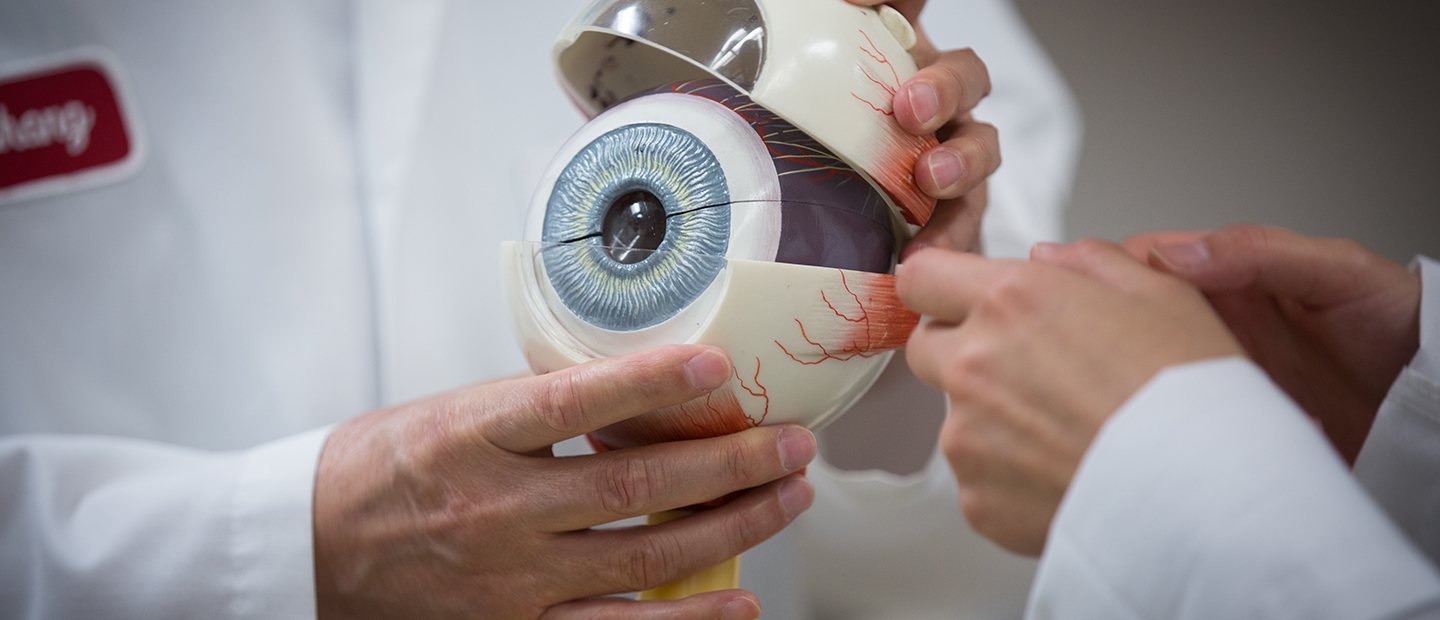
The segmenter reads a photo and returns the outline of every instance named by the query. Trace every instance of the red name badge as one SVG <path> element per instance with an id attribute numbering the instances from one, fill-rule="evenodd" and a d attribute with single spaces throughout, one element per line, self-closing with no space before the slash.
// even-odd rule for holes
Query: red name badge
<path id="1" fill-rule="evenodd" d="M 138 168 L 140 151 L 133 112 L 127 109 L 117 83 L 118 63 L 108 51 L 88 48 L 0 69 L 0 203 L 94 185 L 124 178 Z"/>

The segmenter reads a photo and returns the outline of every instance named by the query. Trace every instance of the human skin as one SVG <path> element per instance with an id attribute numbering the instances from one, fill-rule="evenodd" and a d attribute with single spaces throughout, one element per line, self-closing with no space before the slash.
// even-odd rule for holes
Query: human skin
<path id="1" fill-rule="evenodd" d="M 918 157 L 914 170 L 916 186 L 939 201 L 927 224 L 902 251 L 902 259 L 925 247 L 938 247 L 966 251 L 978 251 L 981 220 L 988 202 L 985 180 L 998 169 L 1001 162 L 998 134 L 994 126 L 975 120 L 970 111 L 992 90 L 987 67 L 971 49 L 939 51 L 927 37 L 919 19 L 926 0 L 905 0 L 886 2 L 879 0 L 847 0 L 862 7 L 889 4 L 908 19 L 916 31 L 918 41 L 912 53 L 920 70 L 897 90 L 893 103 L 894 118 L 907 131 L 915 135 L 935 134 L 942 143 Z"/>
<path id="2" fill-rule="evenodd" d="M 1420 280 L 1417 274 L 1348 240 L 1311 238 L 1281 228 L 1240 225 L 1213 231 L 1151 233 L 1130 238 L 1123 244 L 1132 254 L 1157 269 L 1187 281 L 1201 290 L 1249 355 L 1298 404 L 1319 423 L 1341 456 L 1353 465 L 1382 402 L 1403 367 L 1413 358 L 1419 345 Z M 1055 254 L 1057 264 L 1073 259 L 1073 252 Z"/>
<path id="3" fill-rule="evenodd" d="M 754 618 L 760 609 L 752 594 L 737 590 L 699 595 L 680 601 L 576 600 L 600 594 L 646 589 L 713 565 L 772 535 L 808 505 L 813 492 L 802 478 L 781 476 L 803 467 L 814 456 L 814 437 L 799 427 L 755 428 L 729 437 L 610 452 L 587 461 L 548 458 L 548 445 L 502 447 L 454 419 L 503 411 L 519 419 L 536 414 L 522 403 L 543 403 L 555 375 L 483 385 L 363 416 L 338 428 L 322 453 L 315 508 L 317 592 L 322 618 L 481 616 L 498 617 Z M 968 112 L 991 90 L 987 70 L 971 50 L 937 51 L 918 26 L 923 1 L 893 3 L 915 26 L 920 39 L 914 53 L 921 70 L 898 91 L 894 103 L 897 122 L 913 134 L 935 133 L 944 143 L 919 157 L 915 170 L 917 187 L 940 200 L 928 225 L 906 246 L 905 255 L 928 245 L 976 250 L 986 197 L 984 181 L 1001 163 L 995 127 L 974 121 Z M 566 427 L 566 437 L 546 437 L 551 443 L 648 411 L 703 395 L 710 388 L 652 399 L 648 386 L 658 380 L 630 372 L 676 372 L 633 361 L 601 374 L 608 386 L 586 381 L 611 399 L 584 408 L 593 421 Z M 700 502 L 765 483 L 723 507 L 665 525 L 619 533 L 584 531 L 597 523 Z M 781 463 L 775 455 L 778 443 L 789 445 L 792 455 Z M 581 481 L 568 487 L 556 478 Z"/>
<path id="4" fill-rule="evenodd" d="M 812 460 L 817 446 L 810 432 L 794 425 L 755 428 L 726 436 L 560 458 L 552 457 L 551 445 L 634 416 L 703 396 L 731 377 L 731 363 L 719 348 L 688 345 L 660 347 L 624 356 L 598 360 L 550 374 L 485 383 L 416 402 L 367 413 L 336 428 L 321 453 L 314 503 L 315 573 L 320 619 L 405 618 L 681 618 L 743 620 L 759 617 L 759 601 L 743 589 L 706 593 L 675 601 L 635 601 L 602 595 L 647 589 L 689 575 L 734 556 L 779 531 L 812 503 L 813 489 L 797 472 Z M 590 529 L 596 525 L 703 502 L 744 491 L 725 505 L 661 525 L 616 529 Z"/>
<path id="5" fill-rule="evenodd" d="M 1138 262 L 1117 245 L 1089 239 L 1067 247 L 1044 244 L 1035 251 L 1054 262 L 998 260 L 931 248 L 913 254 L 898 273 L 898 291 L 904 303 L 927 317 L 912 334 L 906 356 L 917 378 L 947 393 L 950 408 L 941 431 L 941 446 L 958 481 L 961 507 L 974 530 L 1013 552 L 1037 556 L 1043 549 L 1049 526 L 1083 455 L 1100 428 L 1124 401 L 1165 367 L 1244 353 L 1201 293 L 1191 285 Z"/>

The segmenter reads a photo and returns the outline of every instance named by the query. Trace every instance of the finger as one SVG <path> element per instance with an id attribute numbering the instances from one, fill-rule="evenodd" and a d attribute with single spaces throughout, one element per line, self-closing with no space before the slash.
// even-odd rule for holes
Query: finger
<path id="1" fill-rule="evenodd" d="M 952 323 L 962 322 L 972 307 L 978 303 L 993 289 L 1017 278 L 1027 267 L 1026 262 L 983 258 L 976 255 L 931 248 L 927 248 L 914 253 L 897 271 L 897 293 L 904 304 L 918 313 Z"/>
<path id="2" fill-rule="evenodd" d="M 927 0 L 847 0 L 851 3 L 861 6 L 878 6 L 884 4 L 888 4 L 899 12 L 910 21 L 912 25 L 917 25 L 920 14 Z"/>
<path id="3" fill-rule="evenodd" d="M 1138 260 L 1148 264 L 1151 248 L 1160 245 L 1174 243 L 1187 243 L 1204 237 L 1214 231 L 1161 231 L 1139 234 L 1127 238 L 1120 243 L 1130 254 Z"/>
<path id="4" fill-rule="evenodd" d="M 760 604 L 754 594 L 743 590 L 724 590 L 698 594 L 678 600 L 659 600 L 639 601 L 616 597 L 608 597 L 585 599 L 553 606 L 540 615 L 541 620 L 716 620 L 753 620 L 760 617 Z"/>
<path id="5" fill-rule="evenodd" d="M 1193 241 L 1155 245 L 1151 251 L 1151 265 L 1185 279 L 1207 293 L 1227 291 L 1252 286 L 1273 295 L 1291 297 L 1307 304 L 1334 305 L 1367 294 L 1376 287 L 1388 286 L 1392 281 L 1382 275 L 1408 278 L 1408 271 L 1349 240 L 1313 238 L 1280 228 L 1248 225 L 1229 226 Z"/>
<path id="6" fill-rule="evenodd" d="M 457 407 L 464 411 L 487 411 L 479 422 L 479 434 L 493 444 L 515 453 L 527 453 L 650 411 L 683 403 L 703 395 L 726 382 L 732 374 L 729 359 L 721 349 L 696 345 L 675 345 L 654 348 L 627 355 L 591 361 L 568 369 L 532 378 L 487 385 L 465 393 Z"/>
<path id="7" fill-rule="evenodd" d="M 961 124 L 950 139 L 920 156 L 917 160 L 913 171 L 917 187 L 928 195 L 942 199 L 956 198 L 973 190 L 998 169 L 1001 163 L 1000 145 L 996 128 L 986 123 L 971 121 Z"/>
<path id="8" fill-rule="evenodd" d="M 907 364 L 914 375 L 923 383 L 937 389 L 944 389 L 942 371 L 946 366 L 946 361 L 955 350 L 954 336 L 958 331 L 958 325 L 933 319 L 928 319 L 921 322 L 912 332 L 905 350 Z"/>
<path id="9" fill-rule="evenodd" d="M 982 182 L 976 189 L 958 198 L 939 201 L 928 222 L 906 245 L 901 252 L 902 263 L 919 250 L 930 247 L 969 252 L 977 252 L 980 248 L 980 232 L 986 207 L 988 203 L 988 185 Z"/>
<path id="10" fill-rule="evenodd" d="M 1147 289 L 1160 276 L 1146 265 L 1138 261 L 1123 248 L 1112 242 L 1096 239 L 1084 239 L 1071 244 L 1039 243 L 1032 248 L 1031 260 L 1057 265 L 1093 278 L 1126 292 L 1139 292 Z"/>
<path id="11" fill-rule="evenodd" d="M 576 530 L 624 519 L 701 503 L 741 490 L 756 487 L 804 468 L 817 454 L 814 434 L 800 426 L 784 425 L 749 429 L 742 432 L 709 439 L 665 443 L 551 461 L 544 477 L 547 490 L 538 509 L 537 529 L 554 532 Z"/>
<path id="12" fill-rule="evenodd" d="M 894 118 L 908 132 L 918 135 L 932 134 L 946 124 L 958 121 L 991 92 L 991 82 L 986 65 L 971 48 L 941 52 L 931 64 L 921 69 L 898 90 L 893 100 Z"/>
<path id="13" fill-rule="evenodd" d="M 554 542 L 558 556 L 577 559 L 570 569 L 577 572 L 568 582 L 582 590 L 578 596 L 649 589 L 696 573 L 735 556 L 775 534 L 811 505 L 814 489 L 802 476 L 795 474 L 750 491 L 721 507 L 702 510 L 692 515 L 658 525 L 606 530 L 592 530 L 561 535 Z"/>

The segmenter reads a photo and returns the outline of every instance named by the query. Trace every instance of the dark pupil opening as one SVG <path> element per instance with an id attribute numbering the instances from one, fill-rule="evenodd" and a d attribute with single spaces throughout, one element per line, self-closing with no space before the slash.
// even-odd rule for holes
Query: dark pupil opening
<path id="1" fill-rule="evenodd" d="M 602 243 L 610 257 L 623 264 L 637 263 L 648 257 L 661 243 L 665 237 L 666 215 L 662 202 L 648 191 L 638 190 L 622 195 L 611 204 L 602 223 Z"/>

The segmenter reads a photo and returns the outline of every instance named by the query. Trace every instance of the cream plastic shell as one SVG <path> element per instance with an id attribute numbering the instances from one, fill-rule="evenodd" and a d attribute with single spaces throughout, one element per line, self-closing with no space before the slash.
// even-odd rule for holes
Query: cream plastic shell
<path id="1" fill-rule="evenodd" d="M 634 84 L 635 89 L 704 77 L 725 81 L 822 143 L 882 190 L 896 213 L 912 224 L 924 224 L 935 202 L 915 189 L 912 170 L 918 155 L 935 144 L 933 137 L 918 138 L 905 132 L 893 118 L 892 100 L 898 87 L 918 70 L 907 48 L 914 46 L 914 31 L 899 13 L 852 5 L 839 0 L 756 0 L 764 18 L 765 46 L 763 67 L 753 88 L 747 89 L 680 54 L 635 37 L 586 23 L 570 23 L 553 48 L 553 59 L 562 83 L 578 106 L 591 117 L 600 112 L 599 104 L 586 96 L 584 62 L 594 62 L 594 58 L 569 58 L 565 53 L 585 34 L 630 39 L 664 52 L 670 59 L 647 66 L 649 84 Z M 634 92 L 616 92 L 622 98 Z"/>
<path id="2" fill-rule="evenodd" d="M 843 290 L 839 270 L 761 261 L 731 260 L 726 267 L 725 289 L 712 314 L 684 344 L 716 345 L 729 353 L 738 376 L 730 382 L 747 416 L 765 424 L 794 423 L 818 430 L 844 412 L 869 389 L 891 359 L 893 351 L 805 365 L 797 362 L 777 346 L 776 335 L 793 333 L 797 317 L 817 317 L 832 311 L 820 303 L 820 290 Z M 525 281 L 534 271 L 528 243 L 506 242 L 502 248 L 507 299 L 516 333 L 533 371 L 540 373 L 557 371 L 601 357 L 573 338 L 535 295 L 541 288 L 540 283 Z M 751 397 L 745 387 L 757 391 L 763 388 L 767 398 Z"/>

